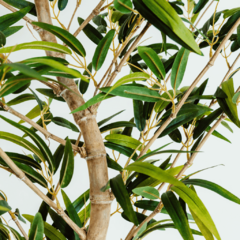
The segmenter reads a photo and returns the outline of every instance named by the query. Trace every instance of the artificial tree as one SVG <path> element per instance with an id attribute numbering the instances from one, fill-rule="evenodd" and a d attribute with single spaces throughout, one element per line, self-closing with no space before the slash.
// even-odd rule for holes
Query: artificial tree
<path id="1" fill-rule="evenodd" d="M 1 88 L 0 92 L 1 120 L 6 122 L 24 132 L 22 137 L 4 131 L 0 131 L 0 138 L 22 147 L 29 151 L 28 155 L 0 150 L 1 171 L 7 171 L 19 178 L 43 200 L 37 214 L 23 215 L 31 224 L 29 235 L 25 232 L 17 218 L 24 220 L 18 211 L 12 212 L 4 192 L 0 196 L 0 214 L 9 213 L 25 239 L 42 239 L 44 235 L 50 239 L 106 239 L 110 218 L 114 213 L 121 212 L 123 218 L 134 224 L 125 240 L 141 239 L 153 231 L 168 228 L 176 228 L 183 239 L 193 239 L 193 234 L 203 235 L 206 239 L 220 239 L 217 229 L 208 211 L 196 193 L 194 186 L 201 186 L 216 192 L 226 198 L 239 204 L 240 199 L 217 184 L 201 179 L 194 179 L 193 174 L 184 176 L 204 144 L 212 134 L 226 141 L 227 139 L 215 130 L 221 123 L 229 129 L 228 121 L 240 127 L 237 109 L 239 101 L 239 88 L 234 89 L 233 76 L 238 70 L 234 70 L 240 54 L 230 66 L 226 51 L 229 46 L 232 53 L 240 49 L 240 8 L 222 11 L 217 11 L 218 1 L 199 0 L 196 4 L 193 0 L 183 1 L 147 0 L 115 0 L 111 2 L 101 0 L 85 20 L 78 16 L 79 27 L 74 33 L 70 33 L 70 27 L 81 4 L 81 0 L 77 0 L 70 22 L 67 27 L 59 20 L 59 15 L 67 6 L 68 0 L 36 0 L 32 3 L 24 0 L 0 0 L 0 4 L 13 12 L 0 17 Z M 132 99 L 134 114 L 130 120 L 107 123 L 120 112 L 97 123 L 96 116 L 101 102 L 114 97 L 122 97 Z M 63 189 L 71 183 L 74 167 L 74 158 L 77 154 L 86 159 L 89 172 L 90 188 L 72 203 Z M 226 60 L 229 69 L 220 85 L 212 95 L 203 95 L 209 80 L 199 83 L 221 54 Z M 202 55 L 201 48 L 209 48 L 209 60 L 204 68 L 190 86 L 181 88 L 190 54 Z M 22 19 L 26 20 L 33 30 L 39 34 L 41 41 L 28 42 L 7 47 L 7 37 L 22 29 L 17 26 L 11 26 Z M 51 101 L 66 102 L 71 111 L 75 124 L 62 117 L 54 117 L 50 110 Z M 52 133 L 48 124 L 51 122 L 80 133 L 78 139 L 63 139 Z M 11 57 L 12 52 L 32 49 L 45 50 L 46 55 L 15 62 Z M 81 30 L 96 46 L 91 63 L 86 61 L 87 47 L 81 44 L 79 34 Z M 167 150 L 168 143 L 157 149 L 152 149 L 153 144 L 158 138 L 170 138 L 181 145 L 180 150 Z M 163 36 L 160 42 L 145 46 L 142 40 L 151 26 Z M 14 106 L 32 100 L 36 101 L 38 105 L 32 110 L 35 114 L 22 115 Z M 9 239 L 9 230 L 18 239 L 22 238 L 19 232 L 7 226 L 1 221 L 0 235 L 2 239 Z M 159 165 L 158 161 L 149 158 L 162 153 L 178 153 L 172 162 L 170 157 Z M 200 26 L 200 22 L 212 4 L 216 4 L 216 8 L 206 23 Z M 83 97 L 87 90 L 91 81 L 94 83 L 93 97 L 85 101 Z M 167 221 L 157 221 L 153 218 L 160 212 L 166 212 L 171 219 Z M 59 142 L 59 146 L 53 154 L 46 142 L 51 140 Z M 39 81 L 45 88 L 31 90 L 30 85 L 33 80 Z M 187 157 L 187 162 L 182 166 L 176 166 L 179 156 L 184 153 Z M 131 72 L 118 80 L 118 75 L 127 64 Z M 123 167 L 118 162 L 121 154 L 127 156 L 127 161 Z M 109 179 L 108 174 L 109 168 L 118 172 L 116 177 Z M 111 204 L 115 199 L 118 203 L 117 210 L 111 214 Z M 109 52 L 113 52 L 111 63 L 108 67 L 105 61 Z M 190 228 L 189 221 L 195 221 L 200 231 Z M 66 210 L 59 203 L 60 189 L 65 203 Z M 101 79 L 98 72 L 104 65 L 107 69 Z M 10 119 L 6 112 L 19 118 L 19 123 Z M 113 159 L 106 153 L 106 148 L 113 150 Z M 133 127 L 139 130 L 139 136 L 132 135 Z M 39 93 L 48 97 L 44 103 L 39 97 Z M 55 182 L 54 175 L 60 171 L 59 181 Z M 47 195 L 39 189 L 38 184 L 47 190 Z M 58 26 L 52 25 L 52 16 L 58 22 Z M 201 100 L 209 100 L 209 106 L 203 105 Z M 31 20 L 31 15 L 36 16 L 38 21 Z M 66 55 L 71 57 L 71 61 L 66 61 Z M 49 214 L 52 224 L 47 223 Z M 119 156 L 115 157 L 115 152 L 119 152 Z M 191 214 L 187 214 L 186 205 Z M 182 134 L 187 138 L 184 142 Z M 89 198 L 90 204 L 85 206 Z M 63 44 L 57 43 L 58 38 Z M 137 209 L 143 209 L 142 214 Z M 34 117 L 40 118 L 35 122 Z M 26 127 L 23 122 L 30 124 Z M 169 39 L 175 43 L 168 43 Z M 104 140 L 102 134 L 106 135 Z"/>

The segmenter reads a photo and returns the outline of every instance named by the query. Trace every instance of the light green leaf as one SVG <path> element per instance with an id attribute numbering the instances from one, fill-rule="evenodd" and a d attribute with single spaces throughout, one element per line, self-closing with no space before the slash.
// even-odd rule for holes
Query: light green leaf
<path id="1" fill-rule="evenodd" d="M 114 8 L 122 13 L 127 14 L 127 13 L 131 13 L 132 11 L 131 12 L 132 7 L 132 3 L 131 0 L 114 0 Z"/>
<path id="2" fill-rule="evenodd" d="M 31 225 L 31 227 L 29 235 L 29 240 L 41 240 L 43 239 L 44 231 L 44 225 L 42 217 L 40 213 L 37 213 L 35 216 Z"/>
<path id="3" fill-rule="evenodd" d="M 157 199 L 159 198 L 159 194 L 158 190 L 153 187 L 147 186 L 143 187 L 139 187 L 132 190 L 132 192 L 136 194 L 152 200 Z"/>

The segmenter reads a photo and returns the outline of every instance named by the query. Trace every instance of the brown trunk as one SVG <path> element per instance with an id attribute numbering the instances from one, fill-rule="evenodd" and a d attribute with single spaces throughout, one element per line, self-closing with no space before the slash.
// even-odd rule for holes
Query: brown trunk
<path id="1" fill-rule="evenodd" d="M 87 156 L 86 158 L 89 172 L 90 186 L 90 194 L 91 208 L 90 223 L 87 238 L 89 240 L 105 240 L 108 228 L 110 217 L 111 203 L 112 201 L 111 196 L 109 191 L 101 192 L 100 189 L 108 183 L 108 171 L 106 159 L 106 153 L 101 134 L 97 125 L 96 116 L 87 110 L 73 114 L 73 116 L 75 121 L 80 128 L 84 139 Z M 57 80 L 68 86 L 72 90 L 78 94 L 78 96 L 69 90 L 66 89 L 62 91 L 61 95 L 65 100 L 71 110 L 73 110 L 84 104 L 84 102 L 73 79 L 59 78 Z M 38 21 L 52 24 L 48 0 L 35 0 L 38 17 Z M 56 42 L 56 38 L 50 33 L 41 29 L 39 33 L 42 40 L 45 41 Z M 47 55 L 55 56 L 57 55 L 51 52 L 47 52 Z"/>

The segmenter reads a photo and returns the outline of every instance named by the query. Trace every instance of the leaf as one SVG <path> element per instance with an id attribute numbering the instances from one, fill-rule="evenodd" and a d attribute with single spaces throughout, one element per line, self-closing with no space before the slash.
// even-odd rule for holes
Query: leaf
<path id="1" fill-rule="evenodd" d="M 105 123 L 109 121 L 114 117 L 118 115 L 124 111 L 124 110 L 118 112 L 117 113 L 112 115 L 109 117 L 102 120 L 98 122 L 98 127 L 100 127 L 105 124 Z"/>
<path id="2" fill-rule="evenodd" d="M 68 186 L 71 181 L 73 175 L 74 167 L 74 157 L 71 143 L 69 139 L 67 138 L 65 147 L 64 152 L 64 156 L 62 165 L 60 175 L 60 182 L 61 188 L 64 188 Z"/>
<path id="3" fill-rule="evenodd" d="M 84 57 L 86 56 L 86 53 L 84 48 L 80 42 L 79 40 L 66 30 L 56 26 L 53 26 L 53 25 L 41 22 L 32 22 L 32 24 L 37 26 L 53 34 L 59 38 L 61 40 L 75 52 L 81 56 Z"/>
<path id="4" fill-rule="evenodd" d="M 171 79 L 171 85 L 176 91 L 180 85 L 183 79 L 185 72 L 189 56 L 190 52 L 190 51 L 184 48 L 181 48 L 178 53 L 175 60 L 172 68 Z"/>
<path id="5" fill-rule="evenodd" d="M 156 102 L 159 100 L 160 96 L 160 94 L 156 91 L 149 89 L 143 85 L 137 84 L 125 84 L 127 85 L 123 85 L 111 91 L 111 94 L 114 95 L 132 99 L 145 101 L 148 102 Z M 100 89 L 103 92 L 108 93 L 111 88 L 112 87 L 105 87 Z"/>
<path id="6" fill-rule="evenodd" d="M 142 46 L 138 47 L 138 52 L 140 56 L 144 61 L 153 73 L 154 73 L 156 77 L 160 79 L 164 79 L 166 74 L 165 71 L 165 69 L 163 64 L 156 52 L 152 49 L 147 47 L 140 47 Z"/>
<path id="7" fill-rule="evenodd" d="M 198 124 L 195 129 L 194 131 L 193 138 L 193 139 L 197 139 L 207 128 L 208 126 L 222 114 L 222 110 L 223 109 L 219 108 L 213 112 L 205 118 L 201 119 L 198 123 Z"/>
<path id="8" fill-rule="evenodd" d="M 239 102 L 240 92 L 237 92 L 237 94 L 236 92 L 232 98 L 232 102 L 235 104 L 237 104 L 238 100 Z"/>
<path id="9" fill-rule="evenodd" d="M 174 223 L 175 227 L 177 228 L 183 239 L 188 240 L 194 239 L 186 216 L 181 206 L 174 193 L 173 193 L 169 191 L 167 192 L 162 194 L 161 198 L 164 205 Z"/>
<path id="10" fill-rule="evenodd" d="M 193 10 L 193 13 L 196 14 L 200 12 L 205 6 L 208 2 L 210 0 L 199 0 L 197 4 L 195 6 Z"/>
<path id="11" fill-rule="evenodd" d="M 113 143 L 126 147 L 131 148 L 135 150 L 136 148 L 139 152 L 141 149 L 142 143 L 139 141 L 131 137 L 125 135 L 117 134 L 110 134 L 105 137 L 106 140 Z"/>
<path id="12" fill-rule="evenodd" d="M 116 162 L 107 155 L 107 164 L 109 168 L 122 172 L 123 170 L 123 168 Z"/>
<path id="13" fill-rule="evenodd" d="M 45 222 L 44 223 L 44 233 L 49 239 L 60 240 L 66 240 L 66 239 L 63 235 L 63 234 L 59 232 L 59 231 L 49 224 Z M 23 217 L 26 218 L 31 224 L 33 221 L 34 217 L 30 215 L 24 214 Z"/>
<path id="14" fill-rule="evenodd" d="M 127 13 L 131 13 L 132 12 L 131 10 L 133 6 L 132 7 L 132 3 L 131 0 L 114 0 L 114 8 L 122 13 L 127 14 Z"/>
<path id="15" fill-rule="evenodd" d="M 66 47 L 59 44 L 50 42 L 42 41 L 33 41 L 35 42 L 24 43 L 13 46 L 2 48 L 0 49 L 0 53 L 8 53 L 23 50 L 32 49 L 49 51 L 58 52 L 65 54 L 69 54 L 73 53 Z"/>
<path id="16" fill-rule="evenodd" d="M 34 91 L 30 88 L 29 89 L 33 94 L 39 106 L 41 111 L 43 111 L 43 106 L 42 102 Z"/>
<path id="17" fill-rule="evenodd" d="M 142 132 L 144 130 L 146 123 L 146 121 L 144 117 L 143 116 L 144 112 L 143 111 L 143 102 L 139 100 L 133 100 L 134 119 L 137 127 L 140 132 Z"/>
<path id="18" fill-rule="evenodd" d="M 133 73 L 123 77 L 114 84 L 111 88 L 108 93 L 110 93 L 110 92 L 124 84 L 135 81 L 143 81 L 148 79 L 149 78 L 150 78 L 149 74 L 141 72 L 137 72 Z"/>
<path id="19" fill-rule="evenodd" d="M 21 130 L 29 136 L 34 142 L 38 147 L 44 157 L 44 162 L 45 160 L 47 161 L 49 166 L 49 170 L 52 171 L 54 170 L 54 166 L 53 164 L 54 160 L 52 154 L 50 150 L 44 141 L 35 133 L 29 129 L 24 126 L 21 125 L 15 122 L 0 115 L 0 119 L 1 118 L 13 126 Z"/>
<path id="20" fill-rule="evenodd" d="M 209 213 L 206 208 L 202 202 L 198 197 L 195 192 L 185 186 L 183 187 L 174 186 L 170 188 L 179 195 L 187 204 L 202 222 L 204 222 L 205 226 L 209 229 L 214 236 L 219 240 L 221 239 L 214 223 Z"/>
<path id="21" fill-rule="evenodd" d="M 174 32 L 172 33 L 178 37 L 188 48 L 195 52 L 199 54 L 201 54 L 201 52 L 192 35 L 188 29 L 186 27 L 176 12 L 167 1 L 155 0 L 143 0 L 143 2 L 154 14 L 166 27 L 164 28 L 168 28 L 170 32 Z M 164 31 L 163 31 L 165 34 L 171 37 L 172 34 L 168 32 Z M 144 14 L 143 17 L 145 17 Z"/>
<path id="22" fill-rule="evenodd" d="M 4 15 L 0 17 L 0 31 L 2 31 L 6 29 L 10 26 L 22 19 L 31 9 L 33 7 L 29 6 L 27 7 L 22 9 L 16 12 Z"/>
<path id="23" fill-rule="evenodd" d="M 8 102 L 7 103 L 8 106 L 12 106 L 15 105 L 31 100 L 35 100 L 35 98 L 33 94 L 23 94 L 15 98 Z"/>
<path id="24" fill-rule="evenodd" d="M 68 3 L 68 0 L 58 0 L 58 9 L 61 11 L 63 11 L 66 7 Z"/>
<path id="25" fill-rule="evenodd" d="M 118 203 L 119 203 L 129 220 L 134 223 L 134 225 L 138 226 L 138 220 L 132 206 L 129 196 L 123 181 L 122 178 L 121 173 L 114 178 L 110 180 L 110 185 L 113 193 L 116 198 Z"/>
<path id="26" fill-rule="evenodd" d="M 169 134 L 169 137 L 174 141 L 178 143 L 181 143 L 182 141 L 182 137 L 181 132 L 177 129 L 175 130 Z"/>
<path id="27" fill-rule="evenodd" d="M 57 97 L 54 93 L 52 89 L 47 89 L 39 88 L 35 90 L 42 94 L 50 98 L 63 102 L 65 102 L 65 100 L 61 97 Z"/>
<path id="28" fill-rule="evenodd" d="M 95 51 L 92 62 L 93 66 L 93 67 L 97 72 L 100 69 L 104 62 L 111 44 L 111 43 L 113 39 L 115 34 L 115 30 L 110 30 L 106 35 L 99 43 Z"/>
<path id="29" fill-rule="evenodd" d="M 76 77 L 77 78 L 81 78 L 83 80 L 88 81 L 88 79 L 84 77 L 81 73 L 74 69 L 69 68 L 65 66 L 61 63 L 57 61 L 49 59 L 39 57 L 35 57 L 37 58 L 33 58 L 22 61 L 25 63 L 40 63 L 45 65 L 50 66 L 61 71 L 68 73 Z"/>
<path id="30" fill-rule="evenodd" d="M 166 182 L 172 184 L 176 186 L 184 186 L 185 188 L 185 185 L 181 184 L 183 183 L 179 181 L 171 175 L 165 171 L 151 164 L 144 162 L 134 162 L 126 167 L 125 170 L 132 171 L 136 171 L 136 172 L 144 174 L 156 179 L 157 179 L 162 182 Z"/>
<path id="31" fill-rule="evenodd" d="M 232 142 L 217 131 L 215 129 L 212 134 L 212 135 L 221 139 L 230 143 Z M 206 132 L 208 132 L 211 128 L 212 127 L 207 127 Z"/>
<path id="32" fill-rule="evenodd" d="M 115 144 L 111 142 L 105 142 L 104 144 L 107 148 L 117 151 L 122 154 L 123 154 L 128 157 L 131 157 L 132 155 L 132 159 L 135 160 L 137 159 L 138 155 L 136 154 L 137 153 L 133 154 L 134 152 L 135 151 L 130 148 L 126 147 L 116 144 Z"/>
<path id="33" fill-rule="evenodd" d="M 89 23 L 84 27 L 83 31 L 88 38 L 93 42 L 98 45 L 100 41 L 101 41 L 103 37 L 101 33 L 97 30 L 90 24 Z M 80 26 L 84 21 L 85 20 L 79 17 L 78 18 L 78 22 Z"/>
<path id="34" fill-rule="evenodd" d="M 89 203 L 83 210 L 78 213 L 78 215 L 82 224 L 82 225 L 86 225 L 84 224 L 89 220 L 91 211 L 91 204 Z"/>
<path id="35" fill-rule="evenodd" d="M 81 79 L 80 81 L 79 90 L 82 94 L 86 93 L 87 90 L 89 86 L 90 80 L 87 82 Z M 87 67 L 90 72 L 92 72 L 92 63 L 90 63 Z M 83 73 L 84 77 L 86 74 L 89 78 L 90 76 L 89 72 L 85 70 Z"/>
<path id="36" fill-rule="evenodd" d="M 104 93 L 100 93 L 98 94 L 92 98 L 90 99 L 84 104 L 71 112 L 71 114 L 73 114 L 77 112 L 82 111 L 97 103 L 107 99 L 110 98 L 115 97 L 111 95 L 107 95 Z"/>
<path id="37" fill-rule="evenodd" d="M 43 239 L 44 231 L 44 226 L 42 217 L 40 213 L 37 213 L 35 216 L 31 225 L 31 227 L 29 235 L 29 240 L 41 240 Z"/>
<path id="38" fill-rule="evenodd" d="M 79 212 L 88 200 L 90 195 L 88 194 L 90 194 L 90 190 L 89 189 L 86 191 L 75 200 L 72 204 L 74 207 L 76 212 Z"/>
<path id="39" fill-rule="evenodd" d="M 120 122 L 116 122 L 106 125 L 99 129 L 101 133 L 103 133 L 107 131 L 123 127 L 136 127 L 136 125 L 134 123 L 125 121 L 118 121 Z"/>
<path id="40" fill-rule="evenodd" d="M 61 191 L 63 198 L 66 209 L 70 218 L 77 226 L 81 228 L 82 226 L 83 228 L 83 226 L 77 213 L 77 212 L 74 207 L 70 200 L 66 194 L 62 189 Z M 74 230 L 75 240 L 76 240 L 80 239 L 77 233 Z"/>
<path id="41" fill-rule="evenodd" d="M 0 200 L 0 215 L 5 214 L 3 213 L 7 212 L 11 210 L 11 208 L 5 200 Z"/>
<path id="42" fill-rule="evenodd" d="M 40 170 L 42 169 L 41 165 L 38 163 L 33 159 L 32 158 L 25 155 L 20 154 L 12 152 L 6 152 L 6 154 L 7 154 L 9 158 L 15 162 L 18 162 L 32 167 Z M 3 158 L 0 158 L 0 162 L 5 162 L 1 159 Z"/>
<path id="43" fill-rule="evenodd" d="M 57 125 L 70 129 L 75 132 L 79 132 L 79 130 L 77 126 L 69 121 L 63 118 L 59 117 L 54 117 L 51 119 L 53 120 L 51 121 Z"/>
<path id="44" fill-rule="evenodd" d="M 10 27 L 2 31 L 6 38 L 12 35 L 17 32 L 24 27 L 22 26 L 12 26 L 14 27 Z"/>
<path id="45" fill-rule="evenodd" d="M 5 34 L 1 31 L 0 32 L 0 46 L 2 47 L 6 45 L 6 38 Z"/>
<path id="46" fill-rule="evenodd" d="M 225 127 L 231 132 L 233 133 L 233 130 L 232 129 L 226 121 L 221 121 L 221 124 Z"/>
<path id="47" fill-rule="evenodd" d="M 136 194 L 152 200 L 157 199 L 159 198 L 159 194 L 158 190 L 153 187 L 147 186 L 143 187 L 141 187 L 133 189 L 132 192 Z"/>
<path id="48" fill-rule="evenodd" d="M 206 180 L 198 179 L 188 179 L 183 181 L 183 183 L 187 185 L 188 184 L 194 185 L 206 188 L 217 193 L 223 197 L 238 204 L 240 204 L 240 198 L 239 198 L 228 191 L 220 186 L 212 182 Z"/>

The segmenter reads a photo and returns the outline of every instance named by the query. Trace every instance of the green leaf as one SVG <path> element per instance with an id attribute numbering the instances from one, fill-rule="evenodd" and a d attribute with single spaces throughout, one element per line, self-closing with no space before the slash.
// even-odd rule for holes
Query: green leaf
<path id="1" fill-rule="evenodd" d="M 214 236 L 219 240 L 221 239 L 214 223 L 209 213 L 204 205 L 195 192 L 185 186 L 183 187 L 174 186 L 170 188 L 179 195 L 187 204 L 202 222 L 204 222 L 205 226 L 209 229 Z"/>
<path id="2" fill-rule="evenodd" d="M 159 100 L 160 96 L 160 95 L 158 92 L 147 88 L 146 86 L 138 84 L 125 84 L 127 85 L 123 85 L 111 91 L 111 94 L 114 95 L 132 99 L 144 101 L 149 102 L 156 102 Z M 100 89 L 103 92 L 108 93 L 111 88 L 112 87 L 105 87 Z"/>
<path id="3" fill-rule="evenodd" d="M 190 51 L 184 48 L 181 48 L 178 53 L 175 60 L 172 68 L 171 79 L 171 86 L 175 89 L 177 89 L 180 85 L 183 79 L 185 72 L 189 56 L 190 52 Z"/>
<path id="4" fill-rule="evenodd" d="M 89 100 L 84 104 L 71 112 L 71 114 L 73 114 L 77 112 L 82 111 L 97 103 L 107 99 L 110 98 L 115 97 L 111 95 L 107 95 L 103 93 L 100 93 L 98 94 Z"/>
<path id="5" fill-rule="evenodd" d="M 86 93 L 87 90 L 89 86 L 90 80 L 87 82 L 81 79 L 80 81 L 79 90 L 82 94 Z M 90 63 L 87 67 L 90 72 L 92 72 L 92 63 Z M 83 73 L 84 77 L 86 74 L 89 78 L 90 76 L 89 72 L 85 70 Z"/>
<path id="6" fill-rule="evenodd" d="M 86 54 L 85 50 L 79 40 L 66 30 L 56 26 L 54 26 L 50 24 L 39 22 L 32 22 L 32 24 L 37 26 L 43 29 L 48 31 L 56 36 L 61 40 L 75 52 L 81 56 L 85 58 Z"/>
<path id="7" fill-rule="evenodd" d="M 35 42 L 24 43 L 13 46 L 2 48 L 0 49 L 0 53 L 8 53 L 17 51 L 21 50 L 32 49 L 50 51 L 59 52 L 65 54 L 69 54 L 73 53 L 66 47 L 59 44 L 50 42 L 42 41 L 33 41 Z"/>
<path id="8" fill-rule="evenodd" d="M 136 127 L 136 125 L 134 123 L 125 121 L 118 121 L 120 122 L 116 122 L 106 125 L 99 129 L 101 133 L 103 133 L 110 130 L 119 128 L 124 127 Z"/>
<path id="9" fill-rule="evenodd" d="M 21 1 L 15 0 L 5 0 L 3 1 L 14 7 L 18 9 L 22 9 L 28 7 L 32 8 L 31 9 L 28 13 L 33 15 L 36 16 L 37 16 L 35 5 L 36 4 L 34 4 L 30 2 L 25 0 Z"/>
<path id="10" fill-rule="evenodd" d="M 24 27 L 22 26 L 12 26 L 14 27 L 10 27 L 6 29 L 3 31 L 2 31 L 6 38 L 12 35 L 17 32 Z"/>
<path id="11" fill-rule="evenodd" d="M 139 187 L 132 190 L 132 192 L 136 194 L 152 200 L 157 199 L 159 198 L 159 194 L 158 190 L 153 187 L 147 186 L 143 187 Z"/>
<path id="12" fill-rule="evenodd" d="M 161 21 L 178 37 L 193 51 L 199 54 L 201 54 L 201 52 L 191 33 L 186 27 L 174 9 L 167 1 L 155 0 L 143 0 L 144 3 L 157 17 Z M 165 32 L 166 35 L 170 35 L 169 34 Z"/>
<path id="13" fill-rule="evenodd" d="M 34 91 L 30 88 L 29 89 L 33 94 L 39 106 L 41 111 L 43 111 L 43 106 L 42 102 Z"/>
<path id="14" fill-rule="evenodd" d="M 42 168 L 40 164 L 38 163 L 33 159 L 32 158 L 25 155 L 20 154 L 12 152 L 6 152 L 6 153 L 9 157 L 10 158 L 15 162 L 17 162 L 30 166 L 39 170 L 43 169 Z M 5 163 L 2 159 L 1 157 L 0 159 L 0 163 Z"/>
<path id="15" fill-rule="evenodd" d="M 117 134 L 110 134 L 105 137 L 106 140 L 113 143 L 130 148 L 135 149 L 133 150 L 137 149 L 139 152 L 141 149 L 142 143 L 139 141 L 131 137 L 125 135 Z"/>
<path id="16" fill-rule="evenodd" d="M 54 164 L 53 166 L 54 160 L 52 154 L 46 143 L 35 133 L 26 127 L 19 124 L 11 120 L 0 115 L 0 119 L 1 118 L 13 126 L 21 130 L 29 136 L 34 142 L 38 147 L 44 157 L 44 160 L 42 161 L 47 161 L 49 166 L 49 170 L 52 171 L 54 170 Z"/>
<path id="17" fill-rule="evenodd" d="M 39 116 L 41 112 L 39 105 L 36 106 L 25 115 L 27 117 L 31 119 L 33 119 Z M 21 124 L 25 122 L 24 120 L 21 120 L 17 123 Z"/>
<path id="18" fill-rule="evenodd" d="M 124 110 L 118 112 L 117 113 L 112 115 L 109 117 L 102 120 L 98 122 L 98 127 L 100 127 L 105 124 L 105 123 L 109 121 L 114 117 L 118 115 L 124 111 Z"/>
<path id="19" fill-rule="evenodd" d="M 194 239 L 192 235 L 191 229 L 190 229 L 188 221 L 183 209 L 176 197 L 175 194 L 169 191 L 167 192 L 162 194 L 161 199 L 172 220 L 173 220 L 175 226 L 178 230 L 184 240 L 192 240 Z"/>
<path id="20" fill-rule="evenodd" d="M 81 73 L 74 69 L 69 68 L 65 66 L 61 63 L 57 61 L 49 59 L 38 57 L 37 58 L 33 58 L 22 61 L 25 63 L 40 63 L 49 66 L 53 67 L 53 68 L 70 74 L 76 77 L 77 78 L 81 78 L 82 80 L 89 81 L 88 79 L 84 77 Z"/>
<path id="21" fill-rule="evenodd" d="M 58 0 L 58 9 L 61 11 L 63 11 L 66 7 L 68 3 L 68 0 Z"/>
<path id="22" fill-rule="evenodd" d="M 65 100 L 61 97 L 57 97 L 54 93 L 52 89 L 47 89 L 39 88 L 35 90 L 42 94 L 50 98 L 63 102 L 65 102 Z"/>
<path id="23" fill-rule="evenodd" d="M 223 197 L 238 204 L 240 204 L 240 198 L 239 198 L 228 191 L 222 187 L 212 182 L 206 180 L 198 179 L 188 179 L 183 181 L 183 183 L 187 185 L 188 184 L 194 185 L 206 188 L 217 193 Z"/>
<path id="24" fill-rule="evenodd" d="M 107 155 L 107 164 L 109 168 L 122 172 L 123 170 L 123 168 L 116 162 Z"/>
<path id="25" fill-rule="evenodd" d="M 35 98 L 33 94 L 23 94 L 13 99 L 8 102 L 7 103 L 8 106 L 11 106 L 16 105 L 22 103 L 26 101 L 33 100 L 35 100 Z"/>
<path id="26" fill-rule="evenodd" d="M 90 217 L 91 208 L 91 204 L 89 203 L 83 210 L 78 213 L 78 215 L 83 226 L 89 219 Z"/>
<path id="27" fill-rule="evenodd" d="M 172 140 L 178 143 L 181 143 L 182 141 L 182 136 L 180 131 L 178 130 L 180 129 L 176 129 L 170 133 L 169 136 Z"/>
<path id="28" fill-rule="evenodd" d="M 63 198 L 66 209 L 71 220 L 75 223 L 76 223 L 77 226 L 81 228 L 82 226 L 83 228 L 83 226 L 77 213 L 77 212 L 74 207 L 70 200 L 66 194 L 62 189 L 61 191 Z M 80 239 L 77 233 L 75 232 L 74 231 L 75 239 L 75 240 L 79 240 Z"/>
<path id="29" fill-rule="evenodd" d="M 67 138 L 65 147 L 64 152 L 64 156 L 62 165 L 60 175 L 60 182 L 61 188 L 64 188 L 68 186 L 71 181 L 73 175 L 74 167 L 74 157 L 71 143 L 69 139 Z"/>
<path id="30" fill-rule="evenodd" d="M 110 30 L 106 35 L 99 43 L 95 51 L 92 62 L 93 66 L 93 68 L 97 71 L 101 68 L 104 62 L 111 44 L 111 43 L 113 39 L 115 34 L 115 30 Z"/>
<path id="31" fill-rule="evenodd" d="M 172 184 L 176 186 L 181 186 L 185 187 L 185 185 L 181 184 L 183 183 L 179 181 L 171 175 L 165 171 L 149 163 L 143 162 L 134 162 L 125 168 L 125 170 L 131 171 L 135 171 L 146 175 L 159 180 L 162 182 L 166 182 Z"/>
<path id="32" fill-rule="evenodd" d="M 31 225 L 31 227 L 29 235 L 29 240 L 41 240 L 43 239 L 44 231 L 44 225 L 42 217 L 40 213 L 37 213 L 35 216 Z"/>
<path id="33" fill-rule="evenodd" d="M 146 123 L 146 121 L 144 117 L 143 116 L 144 112 L 143 107 L 143 102 L 139 100 L 133 100 L 134 119 L 137 127 L 140 132 L 142 132 L 144 130 Z"/>
<path id="34" fill-rule="evenodd" d="M 90 190 L 89 189 L 86 191 L 73 202 L 72 204 L 74 207 L 76 212 L 79 212 L 88 200 L 90 195 L 88 194 L 90 194 Z"/>
<path id="35" fill-rule="evenodd" d="M 132 3 L 131 0 L 114 0 L 114 8 L 120 12 L 125 14 L 133 12 L 131 10 L 133 6 L 132 7 Z"/>
<path id="36" fill-rule="evenodd" d="M 140 56 L 144 61 L 150 69 L 155 75 L 156 77 L 160 79 L 164 79 L 166 74 L 164 66 L 162 62 L 157 54 L 153 49 L 146 47 L 140 47 L 142 46 L 138 47 L 138 52 Z"/>
<path id="37" fill-rule="evenodd" d="M 117 151 L 122 154 L 123 154 L 128 157 L 131 157 L 132 155 L 132 159 L 135 160 L 137 159 L 138 155 L 136 153 L 134 154 L 133 155 L 134 151 L 134 150 L 130 148 L 126 147 L 116 144 L 109 142 L 105 142 L 104 144 L 107 148 Z"/>
<path id="38" fill-rule="evenodd" d="M 59 117 L 53 117 L 52 120 L 52 122 L 56 124 L 57 125 L 70 129 L 75 132 L 79 132 L 79 131 L 78 127 L 74 124 L 63 118 Z"/>
<path id="39" fill-rule="evenodd" d="M 205 6 L 208 2 L 210 0 L 199 0 L 197 4 L 195 6 L 193 10 L 193 13 L 196 14 L 200 12 Z"/>
<path id="40" fill-rule="evenodd" d="M 2 47 L 6 45 L 6 38 L 5 34 L 1 31 L 0 32 L 0 46 Z"/>
<path id="41" fill-rule="evenodd" d="M 118 202 L 122 208 L 129 220 L 135 224 L 137 227 L 138 223 L 138 220 L 132 206 L 129 196 L 123 181 L 122 178 L 121 173 L 114 178 L 110 180 L 110 184 L 112 191 Z"/>
<path id="42" fill-rule="evenodd" d="M 212 135 L 221 139 L 230 143 L 232 142 L 217 131 L 215 129 L 212 134 Z M 207 126 L 206 132 L 207 132 L 211 129 L 210 125 L 208 128 Z"/>
<path id="43" fill-rule="evenodd" d="M 44 223 L 44 233 L 49 239 L 60 240 L 66 240 L 66 239 L 63 234 L 59 232 L 59 231 L 49 224 L 45 222 Z M 30 215 L 24 214 L 23 217 L 26 218 L 31 224 L 33 221 L 34 217 Z"/>
<path id="44" fill-rule="evenodd" d="M 226 121 L 221 121 L 221 124 L 225 127 L 231 132 L 233 133 L 233 130 L 232 129 Z"/>
<path id="45" fill-rule="evenodd" d="M 213 112 L 205 118 L 204 118 L 199 121 L 197 126 L 194 131 L 193 138 L 193 139 L 197 139 L 207 128 L 211 123 L 219 117 L 222 113 L 223 112 L 221 108 L 219 108 Z"/>
<path id="46" fill-rule="evenodd" d="M 5 214 L 3 213 L 7 212 L 11 210 L 11 208 L 5 200 L 0 200 L 0 215 Z"/>
<path id="47" fill-rule="evenodd" d="M 0 31 L 2 31 L 6 29 L 10 26 L 22 19 L 27 13 L 31 10 L 32 6 L 28 6 L 28 7 L 22 9 L 16 12 L 4 15 L 0 17 Z"/>
<path id="48" fill-rule="evenodd" d="M 101 33 L 97 30 L 90 24 L 89 23 L 84 27 L 83 31 L 88 38 L 93 42 L 98 45 L 100 41 L 101 41 L 103 37 Z M 80 26 L 84 21 L 85 20 L 80 17 L 78 17 L 78 22 Z"/>
<path id="49" fill-rule="evenodd" d="M 150 75 L 143 72 L 135 72 L 123 77 L 114 84 L 111 88 L 108 93 L 112 92 L 115 89 L 119 87 L 124 84 L 135 81 L 143 81 L 148 79 L 149 77 L 150 79 Z"/>
<path id="50" fill-rule="evenodd" d="M 232 102 L 235 104 L 237 104 L 238 101 L 240 96 L 240 92 L 237 92 L 237 94 L 236 92 L 232 98 Z"/>

